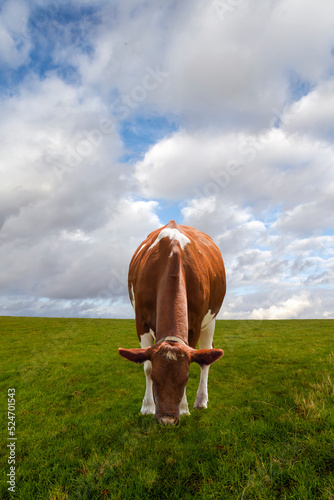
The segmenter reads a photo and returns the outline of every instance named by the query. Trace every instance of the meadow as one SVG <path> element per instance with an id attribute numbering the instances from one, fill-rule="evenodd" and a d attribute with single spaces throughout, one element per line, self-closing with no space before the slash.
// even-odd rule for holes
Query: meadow
<path id="1" fill-rule="evenodd" d="M 191 410 L 191 415 L 183 417 L 178 427 L 164 427 L 157 424 L 152 416 L 142 416 L 140 411 L 145 385 L 143 367 L 132 364 L 118 355 L 117 347 L 138 347 L 134 320 L 68 319 L 0 317 L 1 345 L 0 383 L 1 473 L 0 498 L 30 500 L 127 499 L 263 499 L 334 500 L 334 320 L 244 321 L 217 321 L 214 347 L 223 348 L 225 355 L 211 367 L 209 378 L 209 406 L 207 410 Z M 9 388 L 15 388 L 16 447 L 15 452 L 15 493 L 8 491 L 7 402 Z M 194 403 L 200 372 L 198 365 L 191 365 L 187 394 L 190 409 Z"/>

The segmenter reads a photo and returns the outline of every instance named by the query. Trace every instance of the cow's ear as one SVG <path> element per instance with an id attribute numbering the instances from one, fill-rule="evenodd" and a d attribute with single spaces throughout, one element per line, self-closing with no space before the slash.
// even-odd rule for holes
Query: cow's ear
<path id="1" fill-rule="evenodd" d="M 194 349 L 191 354 L 191 362 L 195 362 L 199 364 L 200 365 L 209 365 L 216 361 L 221 357 L 225 354 L 224 353 L 223 350 L 219 349 L 202 349 L 196 350 Z"/>
<path id="2" fill-rule="evenodd" d="M 141 348 L 127 349 L 119 348 L 118 351 L 121 356 L 135 363 L 141 364 L 142 363 L 147 360 L 151 360 L 151 348 L 149 347 L 147 348 Z"/>

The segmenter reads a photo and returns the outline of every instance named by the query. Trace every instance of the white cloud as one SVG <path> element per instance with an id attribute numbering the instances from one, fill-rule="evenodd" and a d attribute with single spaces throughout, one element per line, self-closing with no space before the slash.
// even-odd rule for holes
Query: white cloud
<path id="1" fill-rule="evenodd" d="M 273 305 L 266 309 L 262 308 L 254 309 L 251 314 L 251 319 L 261 320 L 266 319 L 290 319 L 297 318 L 303 315 L 304 312 L 311 307 L 311 303 L 309 294 L 307 292 L 303 292 L 299 295 L 294 295 L 288 299 L 277 305 Z"/>
<path id="2" fill-rule="evenodd" d="M 315 216 L 303 218 L 308 221 L 310 232 L 321 227 L 322 221 L 316 214 L 325 210 L 326 218 L 330 225 L 331 215 L 332 192 L 334 180 L 332 166 L 334 161 L 334 149 L 331 144 L 296 134 L 289 134 L 282 130 L 270 127 L 257 135 L 240 132 L 236 134 L 197 132 L 192 134 L 181 131 L 155 144 L 137 164 L 135 176 L 144 195 L 174 199 L 209 198 L 217 195 L 221 202 L 240 203 L 256 206 L 263 211 L 267 207 L 282 205 L 283 212 L 290 209 L 291 213 L 282 214 L 284 221 L 291 216 L 297 205 L 305 208 L 307 214 L 314 207 Z"/>
<path id="3" fill-rule="evenodd" d="M 334 197 L 332 193 L 327 193 L 325 187 L 318 199 L 312 202 L 299 205 L 281 214 L 273 225 L 273 228 L 278 232 L 286 234 L 291 233 L 303 236 L 316 233 L 316 232 L 320 233 L 326 229 L 334 227 Z"/>
<path id="4" fill-rule="evenodd" d="M 334 112 L 334 78 L 319 84 L 315 89 L 292 106 L 286 117 L 287 124 L 286 127 L 289 132 L 297 132 L 300 134 L 309 134 L 317 138 L 324 138 L 331 142 L 334 134 L 333 116 Z"/>
<path id="5" fill-rule="evenodd" d="M 32 47 L 28 26 L 29 9 L 25 1 L 13 0 L 9 2 L 5 2 L 1 9 L 0 26 L 0 64 L 5 64 L 10 68 L 15 68 L 28 61 L 29 61 L 29 53 Z"/>
<path id="6" fill-rule="evenodd" d="M 101 302 L 96 311 L 117 311 L 111 304 L 127 294 L 127 267 L 132 254 L 141 241 L 143 231 L 148 233 L 161 224 L 156 213 L 157 203 L 149 201 L 134 201 L 127 194 L 129 167 L 119 165 L 118 158 L 124 151 L 113 121 L 105 110 L 98 97 L 66 83 L 51 73 L 48 78 L 41 81 L 36 78 L 28 79 L 20 93 L 3 102 L 1 132 L 3 147 L 0 168 L 2 179 L 0 200 L 2 219 L 0 257 L 2 264 L 0 275 L 0 286 L 3 296 L 7 296 L 4 312 L 12 311 L 15 304 L 28 312 L 34 303 L 26 304 L 22 297 L 34 297 L 36 312 L 65 311 L 72 305 L 72 313 L 86 314 L 88 309 L 81 310 L 76 301 L 90 300 L 92 309 L 95 299 Z M 102 291 L 107 291 L 106 300 L 102 300 Z"/>
<path id="7" fill-rule="evenodd" d="M 143 239 L 143 233 L 147 234 L 161 225 L 154 211 L 157 205 L 153 202 L 137 202 L 122 198 L 100 227 L 92 228 L 85 231 L 81 229 L 54 231 L 53 236 L 43 232 L 38 238 L 23 239 L 19 236 L 1 244 L 0 257 L 3 264 L 0 275 L 0 287 L 3 293 L 10 292 L 18 296 L 24 294 L 56 300 L 105 300 L 102 305 L 106 305 L 122 297 L 127 297 L 127 276 L 128 266 L 132 255 Z"/>
<path id="8" fill-rule="evenodd" d="M 30 80 L 20 94 L 7 100 L 2 107 L 3 120 L 0 127 L 3 145 L 3 152 L 0 162 L 0 169 L 2 177 L 0 201 L 4 234 L 12 235 L 24 232 L 37 231 L 40 224 L 42 231 L 55 226 L 60 222 L 70 225 L 81 216 L 82 225 L 87 225 L 89 218 L 84 221 L 82 216 L 89 202 L 102 204 L 106 195 L 106 180 L 109 179 L 109 193 L 116 193 L 120 183 L 116 157 L 122 152 L 121 143 L 108 116 L 103 110 L 96 99 L 82 99 L 81 92 L 52 76 L 44 81 Z M 99 196 L 91 190 L 93 186 L 100 190 Z M 112 165 L 109 171 L 106 161 Z"/>
<path id="9" fill-rule="evenodd" d="M 225 166 L 235 153 L 235 137 L 220 137 L 209 135 L 204 132 L 192 135 L 181 131 L 168 138 L 164 139 L 152 147 L 146 154 L 143 160 L 137 164 L 135 176 L 145 196 L 154 196 L 176 199 L 181 199 L 184 195 L 193 197 L 197 193 L 196 188 L 208 179 L 208 174 L 220 165 Z"/>
<path id="10" fill-rule="evenodd" d="M 229 128 L 244 126 L 255 129 L 265 125 L 271 117 L 273 108 L 281 109 L 289 97 L 289 82 L 287 78 L 290 74 L 302 81 L 310 81 L 313 85 L 320 79 L 325 77 L 328 66 L 332 64 L 331 50 L 333 46 L 333 37 L 332 24 L 334 17 L 333 4 L 328 0 L 321 2 L 321 6 L 311 1 L 290 0 L 271 3 L 263 1 L 255 2 L 249 1 L 239 2 L 221 19 L 214 7 L 215 2 L 196 2 L 188 12 L 186 19 L 182 18 L 166 54 L 167 68 L 171 70 L 170 106 L 177 107 L 187 120 L 188 126 L 201 125 L 222 124 Z M 219 2 L 226 6 L 229 2 Z"/>

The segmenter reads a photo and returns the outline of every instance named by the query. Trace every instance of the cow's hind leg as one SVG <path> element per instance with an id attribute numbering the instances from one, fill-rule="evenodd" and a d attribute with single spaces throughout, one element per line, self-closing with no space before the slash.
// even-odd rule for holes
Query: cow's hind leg
<path id="1" fill-rule="evenodd" d="M 153 385 L 151 377 L 152 365 L 151 361 L 144 361 L 144 369 L 146 380 L 146 387 L 145 394 L 142 405 L 141 412 L 143 414 L 155 414 L 155 405 L 153 397 Z M 141 339 L 140 343 L 142 348 L 146 348 L 154 344 L 154 334 L 150 329 L 150 332 L 145 334 L 141 335 Z"/>
<path id="2" fill-rule="evenodd" d="M 208 377 L 210 365 L 202 365 L 201 368 L 200 382 L 194 406 L 194 408 L 207 408 L 208 400 L 208 390 L 207 386 L 208 382 Z M 201 332 L 199 340 L 199 349 L 211 349 L 212 347 L 214 333 L 215 327 L 215 319 L 212 319 L 211 321 Z"/>

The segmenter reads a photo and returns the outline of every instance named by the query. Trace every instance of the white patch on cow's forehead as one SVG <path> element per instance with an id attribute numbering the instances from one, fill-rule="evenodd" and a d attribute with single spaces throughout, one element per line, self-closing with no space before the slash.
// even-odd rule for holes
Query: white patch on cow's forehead
<path id="1" fill-rule="evenodd" d="M 171 351 L 167 351 L 165 354 L 166 358 L 170 359 L 168 360 L 172 360 L 176 361 L 177 359 L 177 354 L 175 352 Z"/>
<path id="2" fill-rule="evenodd" d="M 181 358 L 185 357 L 185 355 L 180 349 L 176 350 L 172 348 L 170 349 L 167 347 L 163 349 L 162 354 L 162 355 L 168 359 L 173 361 L 177 361 L 180 357 Z"/>
<path id="3" fill-rule="evenodd" d="M 153 243 L 149 248 L 149 250 L 153 248 L 156 244 L 157 245 L 160 240 L 168 236 L 170 240 L 174 240 L 178 241 L 180 245 L 182 250 L 183 250 L 185 246 L 189 243 L 190 243 L 190 239 L 185 235 L 181 233 L 178 229 L 174 228 L 164 228 L 159 234 L 156 239 Z"/>
<path id="4" fill-rule="evenodd" d="M 211 322 L 215 317 L 215 314 L 212 314 L 211 310 L 209 310 L 203 319 L 201 326 L 201 329 L 205 329 Z"/>

